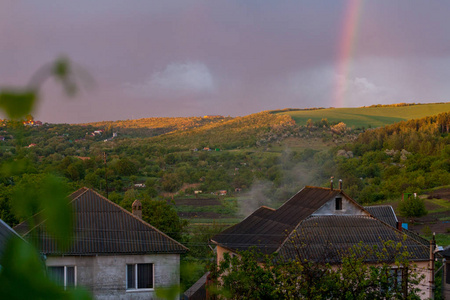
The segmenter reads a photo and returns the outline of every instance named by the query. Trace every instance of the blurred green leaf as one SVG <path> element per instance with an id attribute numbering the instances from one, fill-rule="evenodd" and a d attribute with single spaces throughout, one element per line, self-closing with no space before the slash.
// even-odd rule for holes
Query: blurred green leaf
<path id="1" fill-rule="evenodd" d="M 0 294 L 2 299 L 66 299 L 64 290 L 48 279 L 46 275 L 44 266 L 38 254 L 32 245 L 17 237 L 12 237 L 8 242 L 0 262 L 1 267 L 0 276 Z"/>
<path id="2" fill-rule="evenodd" d="M 46 174 L 42 175 L 24 175 L 23 179 L 15 188 L 12 198 L 13 208 L 16 214 L 20 218 L 27 218 L 28 225 L 31 228 L 45 220 L 45 230 L 55 239 L 60 250 L 64 250 L 68 248 L 72 240 L 73 230 L 72 231 L 73 219 L 72 209 L 67 196 L 68 190 L 64 181 L 53 175 Z"/>
<path id="3" fill-rule="evenodd" d="M 31 245 L 18 237 L 14 236 L 8 240 L 3 255 L 0 259 L 0 299 L 20 300 L 27 299 L 70 299 L 87 300 L 92 299 L 90 295 L 86 290 L 78 288 L 65 291 L 61 286 L 49 279 L 46 273 L 45 265 L 35 248 Z"/>
<path id="4" fill-rule="evenodd" d="M 37 99 L 37 95 L 35 91 L 29 90 L 12 90 L 4 89 L 0 91 L 0 107 L 6 114 L 8 118 L 14 119 L 18 119 L 22 118 L 31 113 L 34 107 L 35 103 Z"/>
<path id="5" fill-rule="evenodd" d="M 49 174 L 45 179 L 40 190 L 42 205 L 43 203 L 43 213 L 46 219 L 46 229 L 55 239 L 61 249 L 67 249 L 71 244 L 73 232 L 73 220 L 72 207 L 69 202 L 68 191 L 63 181 L 59 178 Z"/>
<path id="6" fill-rule="evenodd" d="M 69 95 L 74 95 L 77 91 L 77 86 L 74 79 L 74 76 L 70 61 L 66 58 L 62 57 L 55 61 L 52 68 L 52 75 L 56 77 L 62 84 L 64 88 L 66 93 Z"/>
<path id="7" fill-rule="evenodd" d="M 19 159 L 9 162 L 7 162 L 3 163 L 0 167 L 0 175 L 6 177 L 19 175 L 24 173 L 24 171 L 28 169 L 29 161 L 24 159 Z"/>

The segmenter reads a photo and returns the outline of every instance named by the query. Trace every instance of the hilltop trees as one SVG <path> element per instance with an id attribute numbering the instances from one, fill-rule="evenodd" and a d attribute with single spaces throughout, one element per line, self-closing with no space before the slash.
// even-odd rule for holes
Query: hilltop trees
<path id="1" fill-rule="evenodd" d="M 449 158 L 450 150 L 450 137 L 447 131 L 447 124 L 450 124 L 450 113 L 445 113 L 435 116 L 402 122 L 365 132 L 360 135 L 355 143 L 344 145 L 343 150 L 350 151 L 354 154 L 353 158 L 336 157 L 331 163 L 331 168 L 335 168 L 338 172 L 333 174 L 344 180 L 347 191 L 351 191 L 350 195 L 365 203 L 369 203 L 390 198 L 400 197 L 402 193 L 419 193 L 424 190 L 438 186 L 447 185 L 450 180 L 450 162 Z M 421 209 L 417 208 L 415 213 L 404 211 L 405 215 L 413 215 L 426 213 Z"/>

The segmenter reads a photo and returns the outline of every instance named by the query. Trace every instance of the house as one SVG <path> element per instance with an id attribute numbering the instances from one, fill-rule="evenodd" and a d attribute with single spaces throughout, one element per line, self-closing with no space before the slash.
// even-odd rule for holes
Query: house
<path id="1" fill-rule="evenodd" d="M 45 221 L 34 228 L 29 228 L 26 221 L 16 226 L 16 231 L 24 237 L 36 241 L 40 247 L 40 251 L 46 258 L 45 263 L 49 272 L 58 278 L 64 287 L 72 285 L 82 286 L 90 290 L 96 299 L 155 299 L 155 288 L 179 284 L 180 254 L 187 252 L 187 248 L 141 219 L 142 213 L 142 206 L 138 200 L 133 203 L 133 213 L 129 212 L 91 189 L 82 188 L 70 195 L 75 217 L 74 240 L 70 248 L 62 253 L 57 247 L 54 240 L 45 233 Z"/>
<path id="2" fill-rule="evenodd" d="M 0 218 L 0 256 L 1 258 L 3 254 L 7 243 L 9 239 L 15 236 L 22 238 L 11 228 L 11 227 L 2 220 Z"/>
<path id="3" fill-rule="evenodd" d="M 442 284 L 443 299 L 450 299 L 450 246 L 449 246 L 442 252 L 442 256 L 445 258 L 443 269 L 444 267 L 443 274 L 443 286 Z"/>
<path id="4" fill-rule="evenodd" d="M 340 262 L 339 254 L 360 243 L 370 247 L 376 246 L 382 249 L 385 241 L 401 242 L 411 256 L 410 260 L 417 264 L 417 271 L 425 276 L 420 286 L 423 299 L 431 297 L 432 291 L 430 280 L 433 273 L 434 261 L 430 259 L 430 249 L 415 239 L 382 220 L 378 219 L 348 196 L 341 189 L 333 189 L 332 184 L 330 188 L 323 188 L 306 186 L 277 209 L 262 206 L 239 223 L 214 236 L 211 241 L 217 246 L 217 264 L 222 260 L 224 253 L 237 254 L 241 251 L 254 247 L 261 252 L 267 254 L 278 253 L 280 258 L 286 261 L 299 258 L 335 264 Z"/>

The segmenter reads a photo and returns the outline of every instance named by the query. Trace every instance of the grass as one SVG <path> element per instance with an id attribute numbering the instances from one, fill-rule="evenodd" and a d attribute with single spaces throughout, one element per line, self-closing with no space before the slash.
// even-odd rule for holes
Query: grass
<path id="1" fill-rule="evenodd" d="M 445 247 L 450 245 L 450 234 L 436 234 L 435 237 L 437 245 Z M 424 236 L 426 239 L 431 240 L 432 238 L 432 236 Z"/>
<path id="2" fill-rule="evenodd" d="M 434 213 L 445 212 L 450 211 L 450 202 L 445 199 L 425 199 L 425 203 L 429 203 L 432 204 L 434 209 L 430 210 L 429 209 L 429 213 Z"/>
<path id="3" fill-rule="evenodd" d="M 286 111 L 276 112 L 276 114 L 282 114 L 289 115 L 295 120 L 298 125 L 306 125 L 307 120 L 319 121 L 323 118 L 327 118 L 329 122 L 343 122 L 348 126 L 353 128 L 372 127 L 378 127 L 388 125 L 397 122 L 405 120 L 415 119 L 438 114 L 444 112 L 450 111 L 450 103 L 441 103 L 439 104 L 427 104 L 407 106 L 392 107 L 370 107 L 348 108 L 332 108 L 316 110 L 308 110 Z"/>

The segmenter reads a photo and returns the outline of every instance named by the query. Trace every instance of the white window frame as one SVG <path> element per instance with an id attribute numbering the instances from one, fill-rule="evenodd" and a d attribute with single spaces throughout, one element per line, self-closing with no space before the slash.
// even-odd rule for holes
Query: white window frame
<path id="1" fill-rule="evenodd" d="M 147 263 L 138 263 L 126 264 L 126 282 L 125 280 L 126 287 L 126 291 L 129 292 L 151 291 L 153 291 L 155 287 L 155 264 L 151 262 Z M 145 264 L 151 264 L 152 266 L 152 288 L 138 288 L 138 265 L 142 265 Z M 129 289 L 128 284 L 128 266 L 131 266 L 129 265 L 133 266 L 134 276 L 134 287 Z"/>
<path id="2" fill-rule="evenodd" d="M 74 269 L 74 283 L 73 287 L 76 287 L 77 285 L 77 266 L 73 265 L 63 265 L 65 266 L 58 265 L 54 265 L 50 266 L 47 266 L 47 269 L 52 268 L 64 267 L 64 271 L 63 286 L 65 290 L 69 287 L 69 288 L 73 286 L 67 286 L 67 268 L 69 267 L 73 267 Z"/>

